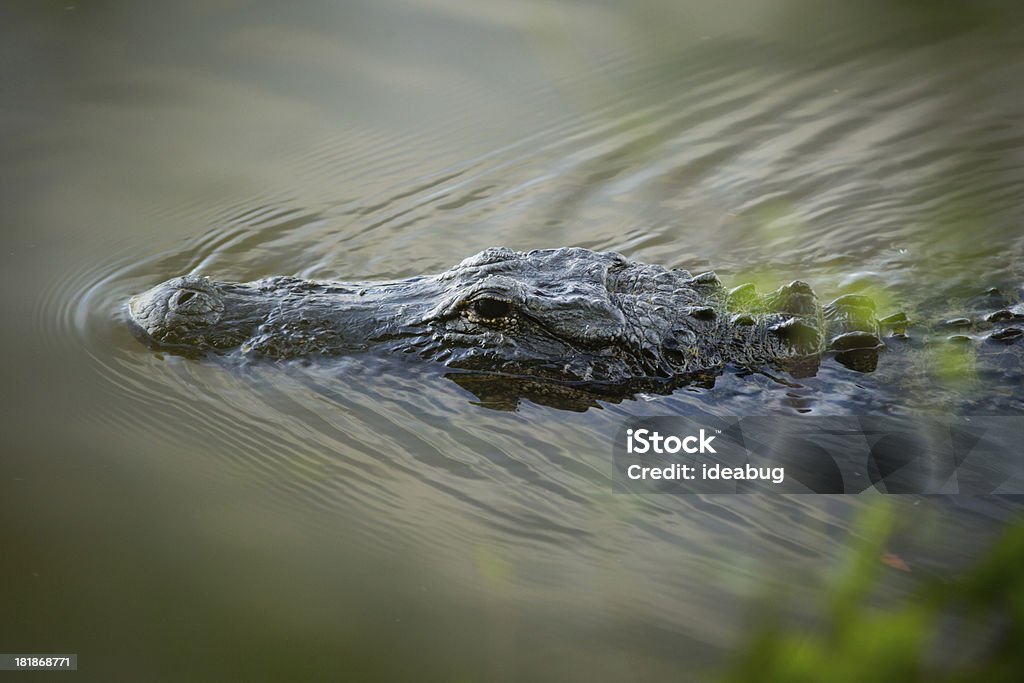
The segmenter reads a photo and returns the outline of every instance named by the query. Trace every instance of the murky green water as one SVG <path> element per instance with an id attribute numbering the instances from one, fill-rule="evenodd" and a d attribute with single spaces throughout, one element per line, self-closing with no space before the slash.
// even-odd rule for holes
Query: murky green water
<path id="1" fill-rule="evenodd" d="M 965 353 L 917 347 L 931 322 L 984 309 L 988 287 L 1016 299 L 1024 283 L 1024 40 L 1011 4 L 864 3 L 490 2 L 443 0 L 301 4 L 238 0 L 143 3 L 7 2 L 0 10 L 0 191 L 4 442 L 0 470 L 0 652 L 78 652 L 81 680 L 327 680 L 396 677 L 439 680 L 696 678 L 728 659 L 759 596 L 781 591 L 794 612 L 812 600 L 841 553 L 860 498 L 630 497 L 610 494 L 611 440 L 627 416 L 670 414 L 1020 413 L 1024 407 L 1019 347 L 978 342 Z M 874 374 L 860 375 L 832 363 L 795 387 L 727 371 L 716 384 L 569 413 L 523 400 L 515 412 L 488 409 L 435 368 L 358 356 L 326 366 L 200 362 L 154 354 L 131 337 L 122 309 L 127 297 L 171 276 L 193 271 L 241 281 L 276 274 L 361 281 L 436 272 L 495 244 L 522 249 L 577 245 L 773 287 L 800 276 L 824 297 L 859 290 L 921 322 L 908 345 L 893 345 Z M 918 573 L 893 578 L 893 596 L 921 577 L 941 576 L 968 562 L 1016 510 L 1006 499 L 903 500 L 918 531 L 895 548 Z"/>

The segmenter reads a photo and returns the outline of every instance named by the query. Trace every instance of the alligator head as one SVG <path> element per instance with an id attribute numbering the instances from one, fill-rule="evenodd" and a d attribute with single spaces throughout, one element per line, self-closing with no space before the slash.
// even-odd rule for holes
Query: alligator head
<path id="1" fill-rule="evenodd" d="M 749 365 L 774 361 L 802 374 L 813 372 L 826 345 L 823 311 L 807 284 L 795 282 L 764 298 L 743 287 L 728 293 L 713 273 L 698 274 L 630 261 L 619 254 L 568 248 L 522 252 L 492 247 L 437 275 L 375 283 L 338 283 L 278 277 L 247 283 L 220 282 L 196 275 L 174 278 L 130 300 L 130 317 L 152 345 L 183 353 L 237 353 L 282 358 L 353 353 L 372 349 L 414 355 L 462 370 L 577 383 L 614 384 L 638 380 L 667 379 L 715 372 L 728 362 Z"/>

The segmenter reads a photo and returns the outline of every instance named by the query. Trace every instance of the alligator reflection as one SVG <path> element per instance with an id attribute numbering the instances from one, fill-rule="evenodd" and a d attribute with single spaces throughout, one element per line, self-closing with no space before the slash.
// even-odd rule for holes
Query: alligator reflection
<path id="1" fill-rule="evenodd" d="M 617 403 L 634 399 L 641 393 L 667 395 L 684 386 L 690 386 L 711 389 L 714 385 L 716 376 L 708 374 L 695 375 L 689 378 L 653 379 L 622 384 L 578 383 L 561 383 L 526 377 L 509 377 L 491 373 L 448 372 L 444 376 L 475 396 L 475 404 L 490 409 L 509 411 L 517 410 L 522 399 L 539 405 L 574 412 L 583 412 L 591 408 L 599 407 L 601 403 Z"/>

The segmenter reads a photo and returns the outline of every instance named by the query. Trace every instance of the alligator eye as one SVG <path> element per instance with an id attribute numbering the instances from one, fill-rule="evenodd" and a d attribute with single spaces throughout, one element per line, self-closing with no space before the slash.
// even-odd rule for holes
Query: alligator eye
<path id="1" fill-rule="evenodd" d="M 475 313 L 482 318 L 487 319 L 497 319 L 506 317 L 510 314 L 512 308 L 510 303 L 499 299 L 489 298 L 482 298 L 473 302 L 472 306 Z"/>

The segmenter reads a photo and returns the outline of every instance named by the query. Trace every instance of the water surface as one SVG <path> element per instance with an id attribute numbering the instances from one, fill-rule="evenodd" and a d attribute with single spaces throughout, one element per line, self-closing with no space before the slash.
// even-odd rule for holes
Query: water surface
<path id="1" fill-rule="evenodd" d="M 1017 414 L 1024 408 L 1019 348 L 978 341 L 962 350 L 893 343 L 874 374 L 863 375 L 826 362 L 818 376 L 795 382 L 728 371 L 714 384 L 567 411 L 539 404 L 488 405 L 432 367 L 370 356 L 317 364 L 198 361 L 150 352 L 125 325 L 126 298 L 172 276 L 196 271 L 231 281 L 281 275 L 350 280 L 387 279 L 439 272 L 482 248 L 582 246 L 770 288 L 800 277 L 825 297 L 860 291 L 920 322 L 911 338 L 922 341 L 934 321 L 990 309 L 989 287 L 1016 301 L 1024 284 L 1023 32 L 1011 10 L 980 3 L 968 14 L 908 2 L 820 3 L 625 3 L 405 1 L 287 6 L 258 0 L 164 3 L 13 3 L 0 10 L 2 277 L 5 445 L 0 463 L 1 651 L 77 651 L 83 680 L 193 680 L 388 677 L 473 680 L 692 677 L 727 660 L 758 597 L 780 592 L 798 614 L 839 561 L 862 498 L 630 497 L 610 493 L 611 440 L 628 416 L 912 413 Z M 896 597 L 921 577 L 946 576 L 971 560 L 1015 510 L 1005 499 L 901 500 L 912 529 L 894 547 L 917 572 L 886 583 Z"/>

